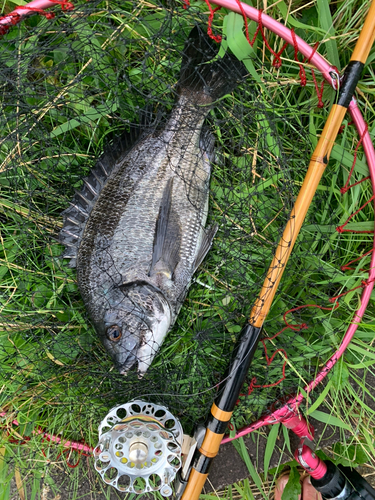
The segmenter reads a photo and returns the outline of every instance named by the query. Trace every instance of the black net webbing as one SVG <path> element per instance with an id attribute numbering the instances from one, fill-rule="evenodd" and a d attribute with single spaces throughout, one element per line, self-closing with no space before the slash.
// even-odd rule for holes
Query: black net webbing
<path id="1" fill-rule="evenodd" d="M 17 456 L 30 467 L 44 467 L 46 458 L 58 453 L 44 443 L 37 429 L 96 446 L 98 424 L 112 406 L 137 398 L 163 404 L 180 419 L 185 432 L 191 432 L 196 423 L 206 418 L 238 335 L 254 303 L 304 177 L 316 137 L 324 123 L 324 112 L 317 109 L 318 99 L 311 79 L 301 88 L 292 46 L 286 49 L 286 61 L 280 71 L 271 65 L 270 54 L 250 60 L 259 75 L 257 80 L 248 72 L 239 85 L 208 110 L 203 128 L 215 141 L 209 188 L 207 227 L 219 226 L 211 248 L 194 276 L 176 321 L 141 380 L 134 365 L 125 376 L 119 373 L 95 330 L 78 288 L 76 271 L 62 255 L 65 248 L 59 240 L 65 211 L 104 150 L 116 150 L 116 138 L 126 131 L 129 136 L 140 130 L 161 138 L 176 103 L 183 47 L 194 25 L 207 26 L 207 14 L 199 7 L 186 10 L 176 3 L 153 0 L 149 2 L 78 2 L 73 11 L 59 13 L 53 20 L 33 16 L 10 30 L 0 41 L 0 87 L 1 111 L 0 142 L 0 366 L 0 408 L 10 436 L 6 456 Z M 366 236 L 340 234 L 334 229 L 346 220 L 337 200 L 344 180 L 341 165 L 348 167 L 348 158 L 343 156 L 343 145 L 327 169 L 310 209 L 264 327 L 264 337 L 275 337 L 260 344 L 233 419 L 237 428 L 257 419 L 266 408 L 273 407 L 310 381 L 336 349 L 357 305 L 359 289 L 344 297 L 337 310 L 329 299 L 360 284 L 364 259 L 353 278 L 346 275 L 340 266 L 368 250 Z M 192 173 L 191 184 L 181 175 L 187 193 L 198 182 Z M 347 195 L 345 214 L 359 206 Z M 190 151 L 189 162 L 202 162 L 202 149 L 196 149 L 196 160 Z M 106 271 L 116 281 L 105 258 L 97 276 Z M 121 192 L 115 190 L 108 201 L 120 204 Z M 98 234 L 99 245 L 105 254 L 108 242 Z M 335 95 L 328 87 L 323 95 L 326 103 Z M 103 283 L 98 284 L 99 296 L 105 294 Z M 22 435 L 28 440 L 25 447 L 20 445 Z M 142 227 L 138 246 L 142 254 Z M 225 16 L 217 17 L 217 30 Z M 19 428 L 10 424 L 16 418 Z"/>

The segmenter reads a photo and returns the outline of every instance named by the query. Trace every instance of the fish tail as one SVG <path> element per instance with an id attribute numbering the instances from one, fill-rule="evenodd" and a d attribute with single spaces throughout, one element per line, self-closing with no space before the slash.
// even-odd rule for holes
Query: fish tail
<path id="1" fill-rule="evenodd" d="M 244 65 L 233 55 L 227 52 L 222 59 L 217 56 L 219 46 L 197 25 L 190 33 L 189 37 L 185 44 L 181 67 L 179 85 L 178 84 L 180 94 L 189 94 L 190 99 L 198 103 L 207 104 L 220 98 L 230 92 L 235 88 L 246 73 Z"/>

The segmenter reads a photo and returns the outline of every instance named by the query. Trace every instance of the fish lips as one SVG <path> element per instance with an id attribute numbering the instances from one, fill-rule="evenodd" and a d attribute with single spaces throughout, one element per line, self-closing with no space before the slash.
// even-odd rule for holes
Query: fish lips
<path id="1" fill-rule="evenodd" d="M 136 357 L 137 350 L 136 348 L 134 353 L 129 353 L 126 362 L 122 365 L 117 363 L 116 366 L 121 376 L 122 375 L 127 376 L 129 369 L 134 365 L 137 360 L 137 355 Z"/>

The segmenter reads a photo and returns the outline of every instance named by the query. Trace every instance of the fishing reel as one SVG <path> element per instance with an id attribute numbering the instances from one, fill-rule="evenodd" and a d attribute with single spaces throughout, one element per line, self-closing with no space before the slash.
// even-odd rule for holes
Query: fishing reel
<path id="1" fill-rule="evenodd" d="M 137 400 L 113 408 L 99 425 L 99 442 L 94 450 L 95 468 L 99 473 L 106 484 L 114 486 L 118 491 L 140 494 L 155 491 L 159 491 L 163 497 L 169 497 L 172 493 L 171 484 L 182 464 L 182 457 L 183 432 L 180 422 L 165 407 Z"/>

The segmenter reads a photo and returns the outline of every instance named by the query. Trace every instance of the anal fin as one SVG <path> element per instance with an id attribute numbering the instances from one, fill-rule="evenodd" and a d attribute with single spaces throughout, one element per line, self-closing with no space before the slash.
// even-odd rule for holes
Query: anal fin
<path id="1" fill-rule="evenodd" d="M 218 229 L 218 225 L 215 224 L 203 230 L 204 232 L 200 248 L 194 262 L 193 267 L 194 273 L 203 261 L 212 245 L 212 243 Z"/>
<path id="2" fill-rule="evenodd" d="M 170 178 L 164 190 L 160 206 L 158 218 L 156 224 L 153 248 L 152 264 L 149 275 L 154 276 L 157 274 L 164 274 L 171 280 L 180 257 L 181 233 L 178 216 L 172 207 L 172 198 L 173 178 Z"/>

